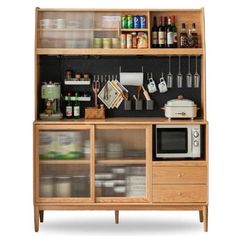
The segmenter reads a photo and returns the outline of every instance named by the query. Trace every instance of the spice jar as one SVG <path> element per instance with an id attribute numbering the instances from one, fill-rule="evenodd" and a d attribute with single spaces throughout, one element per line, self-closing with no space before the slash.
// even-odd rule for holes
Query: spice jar
<path id="1" fill-rule="evenodd" d="M 66 70 L 65 75 L 65 79 L 67 80 L 71 80 L 72 78 L 72 70 Z"/>
<path id="2" fill-rule="evenodd" d="M 54 193 L 54 179 L 53 177 L 45 176 L 44 177 L 40 177 L 40 197 L 53 197 Z"/>
<path id="3" fill-rule="evenodd" d="M 76 80 L 80 80 L 81 76 L 81 75 L 78 71 L 75 75 Z"/>
<path id="4" fill-rule="evenodd" d="M 88 73 L 84 73 L 83 77 L 85 81 L 86 80 L 89 80 L 89 74 Z"/>
<path id="5" fill-rule="evenodd" d="M 71 177 L 63 176 L 59 177 L 56 177 L 55 193 L 57 197 L 71 197 Z"/>

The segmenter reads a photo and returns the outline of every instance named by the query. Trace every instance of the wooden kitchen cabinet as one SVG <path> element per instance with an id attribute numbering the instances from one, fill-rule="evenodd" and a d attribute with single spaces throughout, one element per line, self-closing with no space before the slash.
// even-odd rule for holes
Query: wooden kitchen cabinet
<path id="1" fill-rule="evenodd" d="M 39 231 L 39 222 L 44 222 L 44 212 L 51 210 L 110 210 L 115 211 L 115 223 L 119 223 L 119 210 L 188 210 L 199 211 L 199 220 L 204 223 L 204 230 L 208 231 L 208 123 L 206 117 L 206 82 L 205 63 L 206 57 L 205 50 L 204 9 L 142 9 L 138 10 L 116 9 L 105 10 L 87 9 L 44 9 L 36 8 L 35 43 L 35 120 L 33 125 L 34 133 L 34 150 L 33 154 L 34 166 L 34 215 L 35 231 Z M 64 82 L 63 75 L 59 73 L 66 60 L 73 64 L 73 59 L 88 60 L 90 56 L 96 58 L 107 56 L 106 60 L 114 60 L 126 56 L 134 56 L 138 58 L 155 57 L 159 60 L 169 56 L 191 56 L 200 57 L 201 83 L 198 89 L 201 114 L 195 120 L 185 119 L 175 119 L 169 120 L 163 117 L 154 117 L 152 111 L 140 111 L 148 115 L 141 117 L 136 116 L 136 111 L 131 111 L 129 117 L 108 117 L 104 119 L 64 119 L 57 121 L 44 121 L 39 119 L 39 114 L 42 108 L 40 100 L 40 90 L 43 78 L 47 77 L 51 79 L 50 70 L 55 61 L 49 59 L 56 56 L 58 74 L 53 74 L 52 80 L 60 79 Z M 154 127 L 158 125 L 200 125 L 202 129 L 202 150 L 200 159 L 167 159 L 159 160 L 155 158 Z M 151 48 L 151 31 L 153 17 L 176 15 L 176 25 L 179 31 L 184 21 L 189 27 L 194 20 L 196 24 L 199 38 L 199 48 Z M 106 38 L 119 38 L 122 33 L 146 32 L 148 36 L 148 48 L 97 48 L 94 44 L 94 38 L 101 37 Z M 146 19 L 146 28 L 140 29 L 122 29 L 120 25 L 109 25 L 108 17 L 119 17 L 123 15 L 144 15 Z M 106 74 L 105 65 L 103 71 L 99 74 Z M 186 94 L 190 94 L 192 90 L 188 90 Z M 159 104 L 154 109 L 160 109 Z M 46 27 L 42 26 L 46 22 Z"/>

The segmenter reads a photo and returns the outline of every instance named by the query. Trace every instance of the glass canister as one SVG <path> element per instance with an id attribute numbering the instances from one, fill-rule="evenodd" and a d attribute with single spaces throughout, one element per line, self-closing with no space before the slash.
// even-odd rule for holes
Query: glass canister
<path id="1" fill-rule="evenodd" d="M 53 197 L 54 195 L 54 178 L 50 176 L 42 176 L 44 177 L 40 177 L 40 197 Z"/>
<path id="2" fill-rule="evenodd" d="M 71 182 L 72 178 L 71 177 L 63 176 L 59 176 L 61 177 L 56 177 L 55 192 L 56 197 L 71 197 Z"/>
<path id="3" fill-rule="evenodd" d="M 89 177 L 86 175 L 77 175 L 72 177 L 72 196 L 75 197 L 89 197 L 89 190 L 90 186 L 89 181 Z"/>

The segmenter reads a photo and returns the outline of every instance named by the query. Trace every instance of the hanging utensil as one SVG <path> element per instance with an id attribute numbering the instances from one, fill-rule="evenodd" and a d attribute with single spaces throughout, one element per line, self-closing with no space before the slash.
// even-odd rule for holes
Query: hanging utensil
<path id="1" fill-rule="evenodd" d="M 198 73 L 198 69 L 197 65 L 198 67 L 197 57 L 196 55 L 196 71 L 194 75 L 194 88 L 199 88 L 200 84 L 200 75 Z"/>
<path id="2" fill-rule="evenodd" d="M 100 90 L 100 83 L 98 79 L 95 79 L 95 76 L 94 79 L 92 83 L 92 89 L 94 93 L 94 101 L 95 107 L 98 107 L 97 99 L 99 90 Z"/>
<path id="3" fill-rule="evenodd" d="M 190 56 L 188 56 L 188 74 L 186 76 L 186 84 L 187 88 L 191 88 L 192 86 L 192 75 L 190 71 L 190 66 L 191 68 L 190 61 Z"/>
<path id="4" fill-rule="evenodd" d="M 137 99 L 140 100 L 140 93 L 142 90 L 142 86 L 138 86 L 137 89 Z"/>
<path id="5" fill-rule="evenodd" d="M 182 88 L 183 74 L 182 76 L 181 69 L 181 56 L 179 56 L 179 72 L 177 76 L 177 86 L 178 88 Z"/>
<path id="6" fill-rule="evenodd" d="M 169 56 L 169 73 L 167 75 L 167 88 L 172 88 L 173 86 L 173 74 L 171 72 L 171 56 Z"/>

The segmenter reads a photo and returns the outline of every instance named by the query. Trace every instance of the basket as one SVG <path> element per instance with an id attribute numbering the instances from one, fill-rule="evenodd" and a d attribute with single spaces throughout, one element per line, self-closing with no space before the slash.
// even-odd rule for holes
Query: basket
<path id="1" fill-rule="evenodd" d="M 103 108 L 91 107 L 87 107 L 89 108 L 85 108 L 85 119 L 105 119 L 105 109 Z"/>

